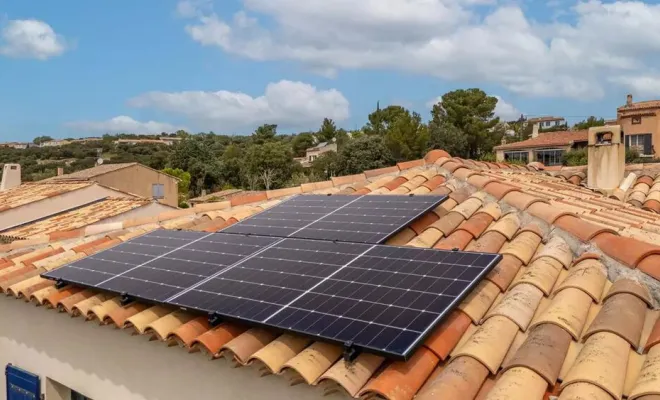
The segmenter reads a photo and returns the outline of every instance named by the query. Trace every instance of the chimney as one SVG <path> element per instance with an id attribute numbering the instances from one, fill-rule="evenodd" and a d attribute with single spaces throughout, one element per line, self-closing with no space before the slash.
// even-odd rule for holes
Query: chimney
<path id="1" fill-rule="evenodd" d="M 622 133 L 620 125 L 612 125 L 610 126 L 605 126 L 589 128 L 588 139 L 588 173 L 587 184 L 591 189 L 598 190 L 609 195 L 622 184 L 625 170 L 625 146 L 622 140 Z"/>
<path id="2" fill-rule="evenodd" d="M 57 176 L 61 176 L 64 175 L 64 168 L 62 167 L 58 167 L 57 170 Z"/>
<path id="3" fill-rule="evenodd" d="M 539 135 L 539 128 L 540 124 L 538 123 L 534 123 L 533 125 L 533 129 L 531 137 L 534 138 L 538 137 Z"/>
<path id="4" fill-rule="evenodd" d="M 4 164 L 3 171 L 2 179 L 0 185 L 0 191 L 7 190 L 21 185 L 21 168 L 20 164 Z"/>
<path id="5" fill-rule="evenodd" d="M 626 106 L 632 106 L 633 102 L 633 95 L 631 94 L 629 94 L 627 95 Z"/>

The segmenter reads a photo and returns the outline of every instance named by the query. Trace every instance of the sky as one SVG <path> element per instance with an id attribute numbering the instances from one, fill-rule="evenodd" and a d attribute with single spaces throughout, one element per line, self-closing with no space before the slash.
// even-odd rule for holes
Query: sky
<path id="1" fill-rule="evenodd" d="M 40 1 L 36 0 L 0 0 L 0 141 L 28 140 L 44 134 L 57 138 L 92 136 L 115 132 L 156 133 L 181 129 L 231 134 L 248 134 L 263 123 L 278 123 L 280 133 L 317 129 L 324 117 L 332 118 L 341 128 L 359 129 L 377 105 L 399 104 L 429 117 L 431 107 L 442 94 L 455 89 L 477 87 L 499 99 L 496 115 L 508 120 L 520 116 L 560 115 L 573 123 L 592 115 L 612 119 L 629 92 L 638 100 L 660 98 L 660 1 L 482 0 L 101 0 Z"/>

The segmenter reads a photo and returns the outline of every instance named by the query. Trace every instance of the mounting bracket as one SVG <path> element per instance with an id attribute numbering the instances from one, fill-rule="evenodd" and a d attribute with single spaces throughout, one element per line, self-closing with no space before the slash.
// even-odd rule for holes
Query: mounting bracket
<path id="1" fill-rule="evenodd" d="M 134 298 L 126 293 L 124 292 L 120 294 L 120 302 L 121 306 L 125 306 L 133 302 L 134 300 Z"/>
<path id="2" fill-rule="evenodd" d="M 352 362 L 356 359 L 359 354 L 359 352 L 355 347 L 352 341 L 348 341 L 343 344 L 343 357 L 344 361 L 348 362 Z"/>
<path id="3" fill-rule="evenodd" d="M 218 325 L 222 322 L 221 316 L 217 313 L 213 312 L 209 312 L 208 315 L 208 321 L 210 326 L 213 327 L 217 326 Z"/>
<path id="4" fill-rule="evenodd" d="M 67 286 L 67 283 L 65 282 L 61 279 L 57 279 L 55 286 L 56 289 L 59 290 Z"/>

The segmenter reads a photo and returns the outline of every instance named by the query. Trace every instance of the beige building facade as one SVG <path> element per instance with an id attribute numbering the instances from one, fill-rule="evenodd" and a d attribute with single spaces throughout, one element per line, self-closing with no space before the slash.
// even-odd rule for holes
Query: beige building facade
<path id="1" fill-rule="evenodd" d="M 106 164 L 85 170 L 58 177 L 56 179 L 66 180 L 71 179 L 81 179 L 96 182 L 102 185 L 113 188 L 148 199 L 155 199 L 169 206 L 178 207 L 178 179 L 138 163 L 127 163 L 125 164 Z"/>
<path id="2" fill-rule="evenodd" d="M 617 109 L 617 120 L 623 131 L 625 136 L 626 148 L 636 148 L 642 157 L 655 157 L 660 148 L 660 101 L 656 100 L 649 101 L 645 101 L 634 103 L 632 95 L 628 95 L 626 105 L 622 106 Z"/>

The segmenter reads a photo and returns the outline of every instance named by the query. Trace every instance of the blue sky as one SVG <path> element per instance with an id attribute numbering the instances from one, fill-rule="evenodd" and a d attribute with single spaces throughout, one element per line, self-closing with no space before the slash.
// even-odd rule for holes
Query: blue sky
<path id="1" fill-rule="evenodd" d="M 497 112 L 507 118 L 516 114 L 565 116 L 573 123 L 589 115 L 611 117 L 630 91 L 636 100 L 660 97 L 660 75 L 655 68 L 660 50 L 660 6 L 655 2 L 612 2 L 460 0 L 340 0 L 222 0 L 159 0 L 69 1 L 0 0 L 0 141 L 25 140 L 44 134 L 56 137 L 79 137 L 119 131 L 142 133 L 180 128 L 221 133 L 248 133 L 261 123 L 274 122 L 285 132 L 318 128 L 323 116 L 334 118 L 340 126 L 350 129 L 362 126 L 375 104 L 401 104 L 428 116 L 430 103 L 445 92 L 456 88 L 479 87 L 502 100 Z"/>

